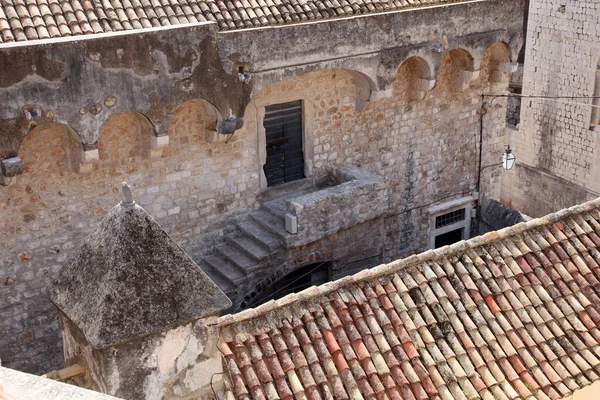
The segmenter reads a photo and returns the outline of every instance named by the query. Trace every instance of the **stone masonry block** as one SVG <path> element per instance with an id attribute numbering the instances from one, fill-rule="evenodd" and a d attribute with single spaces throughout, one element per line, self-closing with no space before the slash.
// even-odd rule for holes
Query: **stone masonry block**
<path id="1" fill-rule="evenodd" d="M 519 66 L 519 62 L 506 62 L 504 63 L 500 63 L 498 66 L 498 70 L 504 72 L 512 73 L 516 72 Z"/>
<path id="2" fill-rule="evenodd" d="M 1 172 L 4 177 L 14 177 L 18 175 L 22 174 L 24 169 L 22 160 L 18 157 L 13 157 L 5 159 L 0 162 L 0 168 Z"/>
<path id="3" fill-rule="evenodd" d="M 94 149 L 94 150 L 83 151 L 82 149 L 81 154 L 81 155 L 80 159 L 81 163 L 85 164 L 92 163 L 99 161 L 99 153 L 98 149 Z"/>
<path id="4" fill-rule="evenodd" d="M 166 136 L 151 136 L 151 148 L 153 149 L 157 149 L 167 147 L 169 143 L 169 136 L 165 135 Z"/>
<path id="5" fill-rule="evenodd" d="M 420 91 L 428 91 L 434 88 L 437 81 L 436 79 L 424 79 L 418 78 L 420 79 L 416 79 L 416 83 L 415 88 L 416 89 Z"/>
<path id="6" fill-rule="evenodd" d="M 470 82 L 478 78 L 481 71 L 477 70 L 464 70 L 460 72 L 461 81 L 466 82 Z"/>

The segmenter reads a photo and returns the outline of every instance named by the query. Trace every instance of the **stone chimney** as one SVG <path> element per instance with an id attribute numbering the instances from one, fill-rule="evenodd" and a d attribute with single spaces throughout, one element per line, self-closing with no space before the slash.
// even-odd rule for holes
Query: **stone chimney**
<path id="1" fill-rule="evenodd" d="M 222 360 L 218 348 L 218 333 L 208 325 L 218 314 L 232 306 L 230 300 L 200 268 L 146 212 L 132 200 L 130 188 L 124 182 L 122 201 L 107 214 L 98 228 L 87 237 L 80 248 L 70 257 L 48 287 L 49 296 L 58 309 L 61 317 L 66 366 L 77 363 L 87 368 L 94 390 L 128 399 L 157 399 L 202 398 L 220 389 L 222 384 Z"/>

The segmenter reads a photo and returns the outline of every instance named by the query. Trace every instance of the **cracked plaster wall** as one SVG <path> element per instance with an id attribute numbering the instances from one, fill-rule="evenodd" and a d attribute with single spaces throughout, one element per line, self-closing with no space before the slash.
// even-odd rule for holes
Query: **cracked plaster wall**
<path id="1" fill-rule="evenodd" d="M 77 363 L 87 369 L 92 383 L 92 390 L 98 391 L 124 399 L 139 400 L 199 399 L 213 390 L 218 391 L 222 386 L 222 366 L 221 355 L 217 347 L 219 334 L 216 328 L 209 326 L 211 317 L 191 322 L 113 346 L 101 349 L 93 349 L 87 342 L 82 333 L 68 318 L 61 314 L 65 347 L 65 358 L 68 365 Z"/>

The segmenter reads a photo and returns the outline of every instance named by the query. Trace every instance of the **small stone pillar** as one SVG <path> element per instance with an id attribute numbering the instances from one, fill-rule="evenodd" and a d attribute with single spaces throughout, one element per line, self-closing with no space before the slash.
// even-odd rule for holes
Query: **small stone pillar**
<path id="1" fill-rule="evenodd" d="M 218 332 L 209 324 L 221 312 L 232 306 L 230 300 L 200 268 L 148 214 L 132 200 L 130 187 L 123 183 L 123 200 L 108 213 L 98 228 L 87 237 L 80 248 L 70 257 L 48 287 L 49 296 L 59 310 L 62 323 L 66 366 L 77 363 L 86 368 L 95 390 L 126 399 L 157 399 L 204 398 L 221 389 L 223 372 L 221 355 L 218 349 Z"/>

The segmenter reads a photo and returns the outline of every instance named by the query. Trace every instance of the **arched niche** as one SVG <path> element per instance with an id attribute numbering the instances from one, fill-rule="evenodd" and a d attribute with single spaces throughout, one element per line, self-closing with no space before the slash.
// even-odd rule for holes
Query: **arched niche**
<path id="1" fill-rule="evenodd" d="M 204 142 L 216 142 L 220 140 L 225 140 L 228 136 L 218 133 L 218 127 L 222 122 L 222 116 L 213 104 L 203 99 L 192 99 L 178 106 L 171 118 L 168 131 L 169 137 L 180 144 Z"/>
<path id="2" fill-rule="evenodd" d="M 438 70 L 437 82 L 439 87 L 450 92 L 460 92 L 466 90 L 472 81 L 478 78 L 480 72 L 475 69 L 474 59 L 469 52 L 463 49 L 453 49 L 444 58 Z"/>
<path id="3" fill-rule="evenodd" d="M 83 153 L 83 145 L 80 137 L 73 129 L 66 125 L 58 123 L 47 123 L 37 126 L 29 131 L 18 149 L 18 157 L 22 160 L 24 177 L 31 177 L 48 175 L 59 176 L 66 176 L 71 173 L 80 171 L 80 160 Z"/>
<path id="4" fill-rule="evenodd" d="M 151 154 L 151 149 L 156 147 L 157 141 L 152 123 L 141 113 L 130 111 L 115 114 L 105 120 L 100 129 L 97 145 L 97 149 L 100 161 L 110 163 L 117 165 L 137 165 L 141 159 L 149 158 Z"/>
<path id="5" fill-rule="evenodd" d="M 328 69 L 310 72 L 289 78 L 270 84 L 252 98 L 245 110 L 245 121 L 244 130 L 257 133 L 257 150 L 259 166 L 260 188 L 265 190 L 269 185 L 264 169 L 267 159 L 267 137 L 264 125 L 264 118 L 267 107 L 298 101 L 302 101 L 302 145 L 304 178 L 318 179 L 315 173 L 315 165 L 314 161 L 315 151 L 329 151 L 323 146 L 315 145 L 315 137 L 338 129 L 346 118 L 354 116 L 362 111 L 368 104 L 373 86 L 373 82 L 365 75 L 360 72 L 341 69 Z"/>
<path id="6" fill-rule="evenodd" d="M 406 98 L 410 101 L 417 101 L 423 99 L 428 91 L 435 87 L 436 81 L 433 77 L 432 71 L 428 62 L 421 57 L 414 56 L 405 60 L 400 66 L 397 71 L 393 87 L 394 95 Z"/>
<path id="7" fill-rule="evenodd" d="M 503 84 L 507 85 L 509 81 L 509 74 L 516 71 L 519 63 L 511 63 L 511 51 L 509 46 L 503 42 L 496 42 L 487 48 L 483 55 L 480 65 L 480 77 L 483 84 Z"/>

